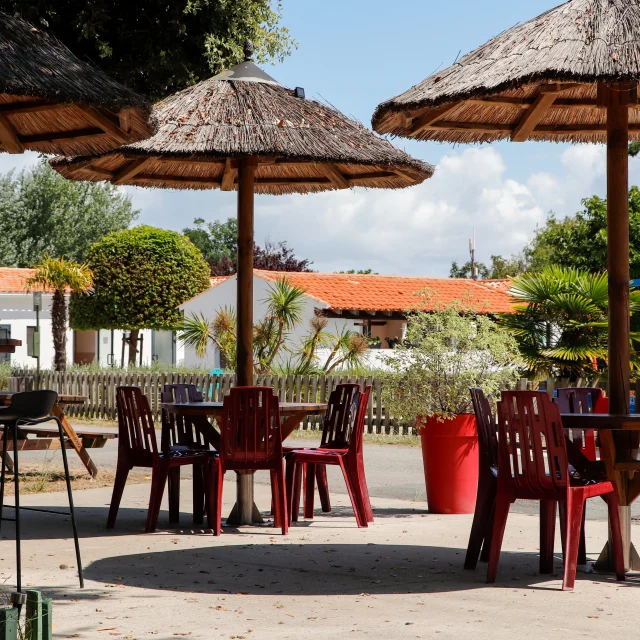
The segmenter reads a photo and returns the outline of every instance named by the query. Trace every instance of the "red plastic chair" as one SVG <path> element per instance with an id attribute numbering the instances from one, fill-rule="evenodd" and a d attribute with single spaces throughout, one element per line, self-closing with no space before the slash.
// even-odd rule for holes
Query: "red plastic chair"
<path id="1" fill-rule="evenodd" d="M 271 387 L 234 387 L 224 399 L 221 429 L 220 453 L 221 471 L 217 480 L 217 494 L 215 499 L 216 517 L 216 528 L 220 528 L 223 484 L 224 473 L 228 470 L 241 471 L 270 470 L 271 474 L 272 497 L 274 508 L 275 527 L 280 526 L 284 535 L 288 533 L 289 520 L 288 516 L 279 405 L 278 398 Z"/>
<path id="2" fill-rule="evenodd" d="M 331 421 L 327 433 L 327 441 L 334 443 L 335 448 L 324 444 L 318 449 L 303 449 L 291 451 L 287 456 L 287 487 L 291 502 L 290 516 L 292 520 L 297 520 L 298 504 L 293 504 L 294 492 L 294 482 L 299 485 L 303 464 L 307 467 L 306 491 L 305 502 L 313 498 L 313 479 L 317 466 L 335 465 L 341 468 L 359 527 L 366 527 L 373 518 L 365 476 L 362 451 L 362 444 L 365 418 L 372 386 L 368 386 L 363 393 L 356 392 L 350 395 L 351 403 L 344 406 L 349 408 L 344 419 Z"/>
<path id="3" fill-rule="evenodd" d="M 497 492 L 498 454 L 497 426 L 491 411 L 491 407 L 482 390 L 478 388 L 471 388 L 470 392 L 477 422 L 479 445 L 479 473 L 477 498 L 472 527 L 464 565 L 465 569 L 471 570 L 475 569 L 479 558 L 484 562 L 488 561 L 493 520 Z"/>
<path id="4" fill-rule="evenodd" d="M 565 438 L 558 405 L 550 400 L 546 393 L 518 391 L 504 391 L 498 406 L 499 430 L 499 461 L 498 484 L 487 581 L 495 582 L 504 532 L 511 503 L 519 499 L 541 501 L 541 511 L 546 515 L 541 520 L 541 571 L 553 562 L 553 547 L 556 503 L 566 503 L 566 533 L 563 590 L 572 590 L 575 583 L 582 516 L 586 499 L 599 496 L 607 500 L 617 577 L 620 581 L 625 579 L 619 512 L 613 484 L 607 481 L 575 486 L 569 475 Z"/>
<path id="5" fill-rule="evenodd" d="M 161 450 L 165 452 L 172 451 L 176 452 L 207 451 L 212 455 L 219 445 L 219 436 L 205 416 L 194 416 L 187 418 L 167 411 L 163 409 L 161 415 L 162 426 L 161 441 Z M 166 384 L 161 395 L 161 403 L 174 402 L 185 403 L 203 401 L 203 396 L 194 384 Z M 193 467 L 193 520 L 196 525 L 203 522 L 208 500 L 205 490 L 205 479 L 201 466 L 197 465 Z M 168 473 L 169 523 L 179 523 L 180 483 L 180 466 L 173 466 Z"/>
<path id="6" fill-rule="evenodd" d="M 152 479 L 150 499 L 145 532 L 153 532 L 156 528 L 164 489 L 170 470 L 178 466 L 192 465 L 207 479 L 206 484 L 211 488 L 213 480 L 212 469 L 216 462 L 210 451 L 202 450 L 171 449 L 164 451 L 158 451 L 153 419 L 148 400 L 139 387 L 117 387 L 116 393 L 119 433 L 117 470 L 107 524 L 107 528 L 113 528 L 129 472 L 134 467 L 152 468 Z M 209 526 L 213 527 L 209 516 Z"/>

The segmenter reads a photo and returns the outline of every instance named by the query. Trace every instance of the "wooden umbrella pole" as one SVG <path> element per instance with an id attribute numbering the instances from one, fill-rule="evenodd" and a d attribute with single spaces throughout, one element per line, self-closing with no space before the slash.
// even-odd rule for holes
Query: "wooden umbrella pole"
<path id="1" fill-rule="evenodd" d="M 254 244 L 254 181 L 256 162 L 254 158 L 243 158 L 238 161 L 238 242 L 237 271 L 237 343 L 236 366 L 236 385 L 241 386 L 251 386 L 253 382 L 253 274 Z M 263 521 L 255 505 L 253 496 L 254 482 L 253 472 L 237 472 L 237 482 L 236 503 L 227 520 L 228 525 L 246 525 Z"/>
<path id="2" fill-rule="evenodd" d="M 237 269 L 237 345 L 236 368 L 236 384 L 240 386 L 251 386 L 253 382 L 253 269 L 254 225 L 254 178 L 256 162 L 249 158 L 239 160 L 238 175 L 238 246 Z"/>
<path id="3" fill-rule="evenodd" d="M 630 317 L 629 294 L 630 289 L 629 248 L 628 175 L 628 147 L 629 119 L 628 115 L 629 91 L 625 85 L 614 85 L 608 88 L 607 137 L 608 244 L 609 330 L 609 380 L 608 391 L 610 399 L 610 412 L 616 414 L 625 414 L 629 412 L 630 368 Z"/>

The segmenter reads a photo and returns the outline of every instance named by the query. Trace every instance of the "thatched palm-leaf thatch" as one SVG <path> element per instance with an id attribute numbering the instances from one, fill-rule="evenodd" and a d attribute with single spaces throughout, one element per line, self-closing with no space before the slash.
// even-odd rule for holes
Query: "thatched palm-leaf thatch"
<path id="1" fill-rule="evenodd" d="M 248 60 L 232 69 L 164 99 L 155 105 L 155 113 L 160 124 L 158 132 L 147 140 L 126 146 L 101 156 L 54 160 L 51 165 L 64 176 L 78 180 L 111 181 L 115 183 L 150 187 L 234 190 L 237 186 L 237 159 L 250 156 L 256 159 L 255 192 L 277 194 L 314 192 L 358 186 L 391 188 L 404 187 L 419 183 L 432 175 L 433 167 L 404 153 L 357 122 L 353 121 L 327 105 L 296 95 L 296 91 L 287 89 L 271 78 Z"/>
<path id="2" fill-rule="evenodd" d="M 640 0 L 572 0 L 530 21 L 506 31 L 445 69 L 434 74 L 402 94 L 379 105 L 373 117 L 375 131 L 420 139 L 459 142 L 488 142 L 509 137 L 518 142 L 526 139 L 586 142 L 604 142 L 606 138 L 606 103 L 598 98 L 598 84 L 606 82 L 637 82 L 640 78 Z M 640 112 L 638 104 L 630 104 L 630 138 L 640 139 Z"/>
<path id="3" fill-rule="evenodd" d="M 0 150 L 18 154 L 27 149 L 50 153 L 74 154 L 103 152 L 127 142 L 140 140 L 152 134 L 155 129 L 150 121 L 151 108 L 143 98 L 113 80 L 101 71 L 75 57 L 60 41 L 19 18 L 0 12 Z"/>

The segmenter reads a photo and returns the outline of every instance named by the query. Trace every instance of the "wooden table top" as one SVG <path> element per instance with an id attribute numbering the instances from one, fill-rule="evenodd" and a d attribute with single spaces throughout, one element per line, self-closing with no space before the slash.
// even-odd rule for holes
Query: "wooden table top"
<path id="1" fill-rule="evenodd" d="M 609 414 L 563 414 L 561 416 L 564 428 L 575 429 L 591 429 L 603 431 L 640 431 L 640 414 L 619 415 Z"/>
<path id="2" fill-rule="evenodd" d="M 161 406 L 171 413 L 175 413 L 179 415 L 207 415 L 215 417 L 221 415 L 223 406 L 223 402 L 190 402 L 188 403 L 162 403 Z M 284 402 L 279 404 L 281 417 L 304 413 L 308 415 L 316 415 L 326 410 L 328 405 L 325 403 L 302 403 L 296 402 L 292 403 Z"/>
<path id="3" fill-rule="evenodd" d="M 66 394 L 58 394 L 58 404 L 66 405 L 71 404 L 77 405 L 84 404 L 89 398 L 85 396 Z M 0 391 L 0 405 L 6 405 L 10 404 L 10 400 L 14 393 L 12 392 Z"/>

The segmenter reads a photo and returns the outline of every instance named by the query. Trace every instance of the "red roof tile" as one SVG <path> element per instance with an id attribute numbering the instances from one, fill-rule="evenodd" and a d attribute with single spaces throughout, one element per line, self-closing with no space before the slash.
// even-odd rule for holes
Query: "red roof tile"
<path id="1" fill-rule="evenodd" d="M 429 311 L 448 305 L 455 301 L 467 303 L 479 311 L 489 313 L 513 312 L 507 293 L 508 285 L 498 287 L 496 280 L 489 283 L 464 279 L 413 277 L 389 275 L 364 275 L 321 273 L 279 272 L 255 270 L 256 276 L 269 280 L 285 277 L 294 285 L 305 290 L 307 294 L 326 304 L 331 309 L 353 309 L 371 311 L 403 311 L 417 307 Z M 430 293 L 428 298 L 418 297 L 418 293 L 427 289 Z"/>
<path id="2" fill-rule="evenodd" d="M 34 269 L 5 267 L 0 267 L 0 293 L 26 293 L 25 280 L 33 275 L 35 270 Z"/>

